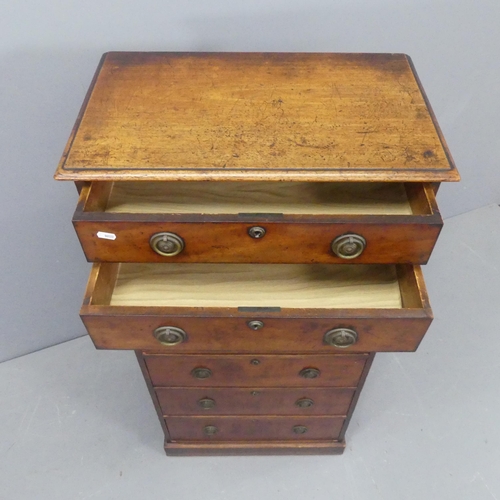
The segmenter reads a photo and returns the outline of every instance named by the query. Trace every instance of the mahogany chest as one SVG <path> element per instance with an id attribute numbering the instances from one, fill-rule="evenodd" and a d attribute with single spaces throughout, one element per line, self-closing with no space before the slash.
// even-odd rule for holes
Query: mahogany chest
<path id="1" fill-rule="evenodd" d="M 166 454 L 342 453 L 347 426 L 376 352 L 415 351 L 433 319 L 420 266 L 427 262 L 443 224 L 435 197 L 440 182 L 460 179 L 409 56 L 398 54 L 256 53 L 112 53 L 103 55 L 54 178 L 76 182 L 80 195 L 72 221 L 87 259 L 94 262 L 80 315 L 97 349 L 134 349 L 165 434 Z"/>

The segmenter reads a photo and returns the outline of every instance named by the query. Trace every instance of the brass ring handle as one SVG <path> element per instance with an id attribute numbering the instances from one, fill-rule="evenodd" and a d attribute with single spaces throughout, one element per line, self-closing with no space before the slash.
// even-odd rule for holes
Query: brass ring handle
<path id="1" fill-rule="evenodd" d="M 324 342 L 329 345 L 339 348 L 346 348 L 355 344 L 358 339 L 358 335 L 356 331 L 350 328 L 335 328 L 325 333 L 324 338 Z"/>
<path id="2" fill-rule="evenodd" d="M 187 335 L 185 331 L 177 327 L 169 326 L 162 326 L 154 330 L 153 335 L 162 345 L 169 346 L 173 346 L 179 344 L 183 342 L 187 339 Z"/>
<path id="3" fill-rule="evenodd" d="M 366 239 L 360 235 L 352 233 L 348 233 L 337 237 L 331 242 L 331 249 L 336 256 L 345 259 L 353 259 L 360 256 L 366 248 Z"/>
<path id="4" fill-rule="evenodd" d="M 301 425 L 296 425 L 294 426 L 293 427 L 293 432 L 296 434 L 305 434 L 308 430 L 309 429 L 305 426 Z"/>
<path id="5" fill-rule="evenodd" d="M 161 232 L 153 235 L 150 239 L 150 245 L 153 250 L 158 254 L 162 256 L 170 257 L 175 256 L 182 252 L 184 248 L 184 241 L 181 237 L 174 233 L 168 232 Z"/>
<path id="6" fill-rule="evenodd" d="M 216 405 L 216 403 L 214 399 L 210 398 L 201 398 L 197 403 L 199 407 L 206 410 L 214 408 Z"/>
<path id="7" fill-rule="evenodd" d="M 300 376 L 307 379 L 312 379 L 316 378 L 320 376 L 320 370 L 316 368 L 304 368 L 299 372 L 299 376 Z"/>
<path id="8" fill-rule="evenodd" d="M 300 408 L 310 408 L 312 405 L 313 407 L 314 402 L 312 399 L 308 398 L 299 398 L 295 403 L 296 406 Z"/>
<path id="9" fill-rule="evenodd" d="M 196 367 L 191 371 L 191 375 L 196 378 L 199 379 L 206 379 L 212 376 L 212 372 L 209 368 L 203 367 Z"/>
<path id="10" fill-rule="evenodd" d="M 209 436 L 215 435 L 218 431 L 218 427 L 212 425 L 208 425 L 204 427 L 204 433 Z"/>

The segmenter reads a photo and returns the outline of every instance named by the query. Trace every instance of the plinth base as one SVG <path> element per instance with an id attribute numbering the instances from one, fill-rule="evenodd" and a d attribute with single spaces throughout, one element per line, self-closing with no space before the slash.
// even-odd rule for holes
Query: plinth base
<path id="1" fill-rule="evenodd" d="M 345 448 L 345 441 L 303 441 L 299 442 L 279 441 L 259 441 L 251 442 L 240 441 L 236 442 L 210 442 L 206 443 L 196 442 L 165 442 L 165 451 L 168 456 L 210 456 L 239 455 L 337 455 L 342 454 Z"/>

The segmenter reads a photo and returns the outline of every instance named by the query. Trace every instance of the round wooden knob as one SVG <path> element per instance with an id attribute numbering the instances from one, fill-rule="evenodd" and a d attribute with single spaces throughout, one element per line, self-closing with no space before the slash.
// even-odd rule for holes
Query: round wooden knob
<path id="1" fill-rule="evenodd" d="M 158 254 L 163 256 L 170 257 L 177 255 L 183 251 L 184 247 L 184 241 L 181 237 L 174 233 L 166 232 L 161 232 L 153 235 L 150 239 L 150 245 L 153 250 Z"/>
<path id="2" fill-rule="evenodd" d="M 332 241 L 331 248 L 335 255 L 343 259 L 353 259 L 361 255 L 366 247 L 366 242 L 365 238 L 359 235 L 353 233 L 351 234 L 346 234 L 339 236 Z"/>
<path id="3" fill-rule="evenodd" d="M 185 331 L 177 327 L 169 326 L 163 326 L 154 330 L 153 334 L 156 339 L 163 345 L 168 346 L 173 346 L 183 342 L 187 339 L 187 335 Z"/>

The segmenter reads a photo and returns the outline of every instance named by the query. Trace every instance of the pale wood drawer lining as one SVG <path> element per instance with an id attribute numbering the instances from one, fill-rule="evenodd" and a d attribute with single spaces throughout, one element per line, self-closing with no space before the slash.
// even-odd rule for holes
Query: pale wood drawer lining
<path id="1" fill-rule="evenodd" d="M 394 266 L 295 264 L 262 265 L 248 264 L 121 264 L 111 298 L 110 305 L 115 306 L 230 307 L 243 307 L 336 308 L 344 307 L 385 308 L 401 308 L 402 304 L 398 280 Z"/>
<path id="2" fill-rule="evenodd" d="M 112 187 L 105 211 L 113 213 L 190 213 L 213 214 L 262 213 L 342 215 L 343 214 L 376 215 L 412 215 L 412 210 L 404 185 L 400 183 L 339 183 L 287 182 L 204 182 L 116 182 Z"/>

